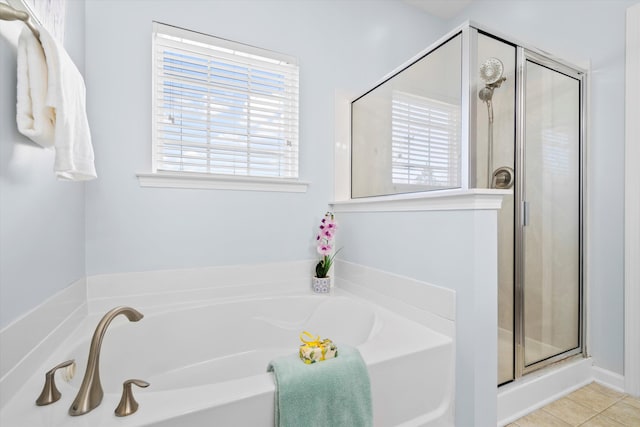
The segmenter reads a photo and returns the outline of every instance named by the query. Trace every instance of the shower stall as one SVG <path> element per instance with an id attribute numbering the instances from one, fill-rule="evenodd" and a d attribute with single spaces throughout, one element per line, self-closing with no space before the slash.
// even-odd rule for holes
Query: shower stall
<path id="1" fill-rule="evenodd" d="M 469 22 L 449 34 L 374 88 L 352 102 L 351 198 L 454 189 L 494 189 L 504 194 L 502 209 L 498 213 L 498 385 L 509 383 L 532 371 L 572 356 L 585 355 L 583 292 L 583 233 L 586 70 Z"/>
<path id="2" fill-rule="evenodd" d="M 585 71 L 560 60 L 483 32 L 470 30 L 476 40 L 480 84 L 477 88 L 475 145 L 476 167 L 475 187 L 513 188 L 513 192 L 504 197 L 503 206 L 498 215 L 498 384 L 505 384 L 532 371 L 569 357 L 584 353 L 583 266 L 583 175 L 585 112 Z"/>

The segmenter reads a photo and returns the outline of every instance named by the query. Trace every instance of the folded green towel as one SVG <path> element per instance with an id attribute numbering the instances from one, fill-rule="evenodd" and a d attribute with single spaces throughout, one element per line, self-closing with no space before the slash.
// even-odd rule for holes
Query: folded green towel
<path id="1" fill-rule="evenodd" d="M 306 364 L 301 361 L 298 354 L 278 358 L 270 362 L 267 370 L 273 372 L 276 384 L 275 405 L 275 423 L 277 427 L 295 427 L 304 426 L 323 427 L 369 427 L 373 425 L 370 383 L 367 368 L 358 350 L 344 345 L 338 345 L 339 357 L 312 364 Z"/>

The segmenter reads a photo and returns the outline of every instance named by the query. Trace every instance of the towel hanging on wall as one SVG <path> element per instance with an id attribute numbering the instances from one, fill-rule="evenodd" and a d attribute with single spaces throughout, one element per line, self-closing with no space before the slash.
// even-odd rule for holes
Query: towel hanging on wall
<path id="1" fill-rule="evenodd" d="M 53 109 L 45 104 L 48 82 L 45 56 L 41 44 L 33 34 L 29 35 L 23 32 L 19 38 L 17 62 L 17 120 L 18 130 L 33 141 L 44 147 L 51 147 L 54 143 L 54 134 L 55 114 Z"/>
<path id="2" fill-rule="evenodd" d="M 40 42 L 29 29 L 24 28 L 20 36 L 18 46 L 17 92 L 17 125 L 20 132 L 43 147 L 54 147 L 55 151 L 54 172 L 59 179 L 78 181 L 97 178 L 94 163 L 94 156 L 86 110 L 86 89 L 82 76 L 65 50 L 44 28 L 40 28 Z"/>

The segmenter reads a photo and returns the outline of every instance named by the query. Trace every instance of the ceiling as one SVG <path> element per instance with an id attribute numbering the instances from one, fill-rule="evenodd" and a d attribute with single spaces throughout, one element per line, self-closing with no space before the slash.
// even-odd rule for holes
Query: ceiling
<path id="1" fill-rule="evenodd" d="M 450 19 L 457 15 L 461 11 L 470 4 L 474 0 L 403 0 L 407 3 L 420 8 L 432 15 L 442 19 Z"/>

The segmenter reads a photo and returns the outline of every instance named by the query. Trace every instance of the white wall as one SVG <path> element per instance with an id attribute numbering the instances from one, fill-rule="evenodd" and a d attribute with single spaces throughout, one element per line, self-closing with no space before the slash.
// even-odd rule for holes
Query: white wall
<path id="1" fill-rule="evenodd" d="M 161 269 L 308 259 L 314 256 L 312 244 L 313 233 L 331 198 L 334 93 L 338 88 L 361 93 L 382 76 L 428 45 L 445 31 L 441 22 L 401 2 L 377 1 L 343 1 L 339 2 L 311 1 L 95 1 L 86 2 L 86 55 L 89 117 L 95 137 L 94 144 L 100 179 L 87 185 L 87 271 L 88 275 Z M 298 194 L 231 191 L 140 188 L 134 173 L 150 171 L 151 89 L 151 20 L 158 21 L 297 56 L 300 63 L 300 178 L 311 182 L 307 193 Z"/>
<path id="2" fill-rule="evenodd" d="M 1 22 L 2 30 L 0 37 L 0 286 L 0 329 L 49 297 L 85 276 L 84 184 L 56 181 L 53 171 L 54 152 L 41 148 L 19 133 L 16 126 L 16 57 L 17 35 L 24 25 L 20 22 Z M 84 18 L 85 6 L 83 2 L 68 1 L 67 5 L 66 20 L 65 47 L 82 73 L 84 69 Z"/>
<path id="3" fill-rule="evenodd" d="M 638 0 L 610 0 L 577 2 L 569 0 L 559 0 L 546 2 L 521 0 L 508 2 L 497 0 L 487 0 L 473 4 L 449 23 L 454 26 L 468 19 L 474 20 L 521 41 L 571 61 L 591 60 L 591 101 L 590 144 L 588 164 L 590 225 L 588 232 L 591 238 L 589 249 L 590 255 L 586 262 L 589 273 L 590 289 L 588 312 L 591 318 L 590 343 L 589 351 L 593 356 L 595 365 L 619 374 L 623 374 L 623 316 L 624 302 L 623 261 L 624 234 L 623 225 L 624 191 L 624 86 L 625 10 Z"/>

